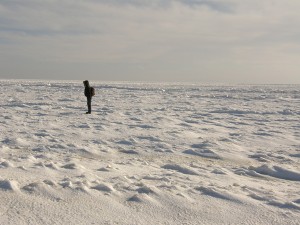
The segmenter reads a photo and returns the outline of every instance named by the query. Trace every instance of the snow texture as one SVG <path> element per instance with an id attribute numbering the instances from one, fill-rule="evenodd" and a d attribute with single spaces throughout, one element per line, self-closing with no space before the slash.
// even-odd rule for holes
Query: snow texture
<path id="1" fill-rule="evenodd" d="M 90 81 L 97 94 L 92 100 L 92 114 L 86 115 L 86 99 L 83 94 L 83 81 L 44 81 L 0 80 L 0 224 L 177 224 L 264 224 L 297 225 L 300 219 L 300 85 L 235 85 L 156 84 L 144 83 L 98 82 Z"/>

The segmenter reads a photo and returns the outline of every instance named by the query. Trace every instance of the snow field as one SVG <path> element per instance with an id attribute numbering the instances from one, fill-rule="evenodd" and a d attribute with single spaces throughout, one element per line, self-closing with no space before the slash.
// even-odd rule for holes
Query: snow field
<path id="1" fill-rule="evenodd" d="M 85 115 L 86 105 L 82 82 L 38 81 L 22 81 L 2 80 L 0 84 L 1 117 L 0 156 L 0 224 L 299 224 L 300 216 L 300 124 L 300 95 L 299 86 L 280 85 L 276 86 L 243 86 L 170 84 L 90 83 L 96 88 L 96 95 L 92 101 L 93 111 L 91 115 Z"/>

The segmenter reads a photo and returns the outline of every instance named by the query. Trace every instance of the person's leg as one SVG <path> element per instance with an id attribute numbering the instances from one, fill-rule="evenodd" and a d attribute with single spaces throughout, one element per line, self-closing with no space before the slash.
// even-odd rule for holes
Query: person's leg
<path id="1" fill-rule="evenodd" d="M 87 98 L 88 112 L 89 113 L 91 113 L 91 98 Z"/>

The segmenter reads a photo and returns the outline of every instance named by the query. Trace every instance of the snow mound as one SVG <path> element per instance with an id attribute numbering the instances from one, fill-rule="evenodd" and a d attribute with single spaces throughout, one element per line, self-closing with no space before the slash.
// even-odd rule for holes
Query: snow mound
<path id="1" fill-rule="evenodd" d="M 124 150 L 120 150 L 120 152 L 127 154 L 139 154 L 137 151 L 133 150 L 128 150 L 122 149 Z"/>
<path id="2" fill-rule="evenodd" d="M 6 168 L 13 167 L 13 164 L 8 161 L 4 161 L 0 163 L 0 168 Z"/>
<path id="3" fill-rule="evenodd" d="M 275 201 L 271 201 L 267 204 L 271 205 L 281 208 L 289 209 L 293 209 L 300 210 L 300 206 L 293 202 L 285 202 Z"/>
<path id="4" fill-rule="evenodd" d="M 98 171 L 107 172 L 109 172 L 113 170 L 113 168 L 109 167 L 100 167 L 102 168 L 98 169 Z"/>
<path id="5" fill-rule="evenodd" d="M 145 186 L 141 187 L 136 190 L 138 193 L 151 194 L 157 193 L 157 190 L 153 187 L 152 187 Z"/>
<path id="6" fill-rule="evenodd" d="M 250 176 L 260 178 L 264 178 L 264 176 L 259 173 L 256 172 L 256 171 L 249 169 L 243 168 L 239 168 L 234 171 L 235 173 L 236 174 L 246 176 Z"/>
<path id="7" fill-rule="evenodd" d="M 162 168 L 172 170 L 174 170 L 181 173 L 191 175 L 198 175 L 198 173 L 192 169 L 181 166 L 177 164 L 167 164 L 163 166 L 162 167 Z"/>
<path id="8" fill-rule="evenodd" d="M 300 154 L 290 154 L 291 158 L 292 157 L 300 158 Z"/>
<path id="9" fill-rule="evenodd" d="M 151 196 L 148 195 L 144 193 L 139 193 L 141 194 L 136 194 L 131 197 L 130 197 L 126 200 L 129 202 L 142 203 L 146 204 L 144 203 L 149 203 L 150 201 L 150 203 L 154 201 Z"/>
<path id="10" fill-rule="evenodd" d="M 294 181 L 300 181 L 300 172 L 294 171 L 295 170 L 286 169 L 282 167 L 276 166 L 270 166 L 265 164 L 259 167 L 251 167 L 249 168 L 259 173 L 265 175 L 271 176 L 277 178 Z"/>
<path id="11" fill-rule="evenodd" d="M 36 183 L 31 183 L 23 187 L 22 189 L 29 192 L 35 192 L 39 190 L 41 190 L 45 188 L 45 183 L 35 182 Z"/>
<path id="12" fill-rule="evenodd" d="M 4 190 L 5 191 L 15 191 L 13 192 L 19 191 L 18 183 L 16 181 L 6 180 L 1 180 L 0 183 L 0 189 Z"/>
<path id="13" fill-rule="evenodd" d="M 219 199 L 231 201 L 237 203 L 242 203 L 242 201 L 237 197 L 232 194 L 230 194 L 222 190 L 222 191 L 212 187 L 206 187 L 203 186 L 195 188 L 196 190 L 201 192 L 202 194 L 210 196 L 215 198 L 219 198 Z"/>
<path id="14" fill-rule="evenodd" d="M 110 193 L 115 191 L 115 189 L 111 186 L 113 185 L 107 184 L 99 184 L 91 188 L 93 189 L 104 192 L 106 192 Z"/>
<path id="15" fill-rule="evenodd" d="M 205 149 L 190 149 L 183 152 L 186 154 L 187 154 L 199 156 L 207 158 L 215 159 L 219 159 L 223 158 L 211 150 Z"/>
<path id="16" fill-rule="evenodd" d="M 8 138 L 3 141 L 1 142 L 6 144 L 12 146 L 14 146 L 16 148 L 25 147 L 29 147 L 31 145 L 29 141 L 28 141 L 23 138 Z"/>
<path id="17" fill-rule="evenodd" d="M 70 164 L 63 165 L 62 168 L 73 170 L 78 169 L 84 169 L 84 167 L 83 166 L 76 163 L 68 163 Z M 56 168 L 55 165 L 54 168 Z"/>
<path id="18" fill-rule="evenodd" d="M 187 154 L 194 155 L 207 158 L 216 159 L 221 159 L 221 156 L 220 156 L 212 150 L 210 149 L 219 147 L 217 145 L 217 144 L 209 142 L 210 141 L 204 141 L 204 142 L 196 144 L 191 145 L 191 148 L 193 149 L 189 149 L 183 152 L 183 153 Z"/>

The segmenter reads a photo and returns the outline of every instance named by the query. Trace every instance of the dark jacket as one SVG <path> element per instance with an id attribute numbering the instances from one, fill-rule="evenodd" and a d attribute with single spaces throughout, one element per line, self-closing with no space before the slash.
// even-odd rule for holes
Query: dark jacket
<path id="1" fill-rule="evenodd" d="M 87 98 L 92 98 L 91 88 L 88 81 L 84 81 L 85 88 L 84 93 Z"/>

